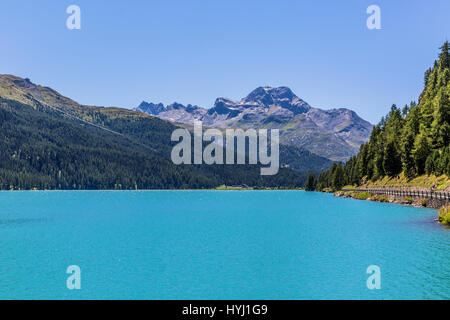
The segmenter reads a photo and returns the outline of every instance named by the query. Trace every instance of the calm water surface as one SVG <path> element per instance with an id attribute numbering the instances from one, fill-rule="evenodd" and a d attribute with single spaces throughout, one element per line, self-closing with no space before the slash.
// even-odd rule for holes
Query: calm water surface
<path id="1" fill-rule="evenodd" d="M 450 231 L 433 221 L 437 211 L 402 206 L 339 198 L 326 194 L 295 191 L 88 191 L 84 192 L 0 192 L 0 299 L 450 299 Z M 77 265 L 81 267 L 82 290 L 68 290 L 66 285 L 68 265 Z M 368 265 L 378 265 L 381 269 L 381 290 L 369 290 L 366 285 Z"/>

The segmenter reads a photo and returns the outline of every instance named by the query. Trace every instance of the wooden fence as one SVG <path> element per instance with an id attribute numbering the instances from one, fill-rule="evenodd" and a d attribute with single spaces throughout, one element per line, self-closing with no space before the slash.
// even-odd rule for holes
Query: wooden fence
<path id="1" fill-rule="evenodd" d="M 364 189 L 343 189 L 343 191 L 366 192 L 373 194 L 379 194 L 399 196 L 407 197 L 405 196 L 433 199 L 450 200 L 450 193 L 442 191 L 433 191 L 429 190 L 427 191 L 411 190 L 400 188 L 384 188 Z"/>

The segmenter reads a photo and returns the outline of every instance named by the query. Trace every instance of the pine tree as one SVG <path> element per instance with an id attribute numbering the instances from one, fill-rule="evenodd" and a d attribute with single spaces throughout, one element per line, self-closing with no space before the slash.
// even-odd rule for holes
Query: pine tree
<path id="1" fill-rule="evenodd" d="M 429 79 L 432 69 L 430 68 L 428 69 L 427 69 L 424 75 L 424 86 L 427 86 Z"/>
<path id="2" fill-rule="evenodd" d="M 342 165 L 340 162 L 336 167 L 336 168 L 332 176 L 332 182 L 331 180 L 332 188 L 335 190 L 340 190 L 345 184 L 344 170 Z"/>
<path id="3" fill-rule="evenodd" d="M 425 164 L 427 159 L 430 152 L 430 148 L 429 143 L 427 137 L 423 134 L 421 133 L 416 139 L 414 146 L 413 155 L 414 160 L 416 169 L 416 171 L 419 175 L 424 173 L 425 171 Z"/>
<path id="4" fill-rule="evenodd" d="M 426 160 L 425 165 L 425 173 L 428 175 L 430 175 L 435 171 L 434 158 L 432 155 L 429 155 Z"/>
<path id="5" fill-rule="evenodd" d="M 409 106 L 407 105 L 406 104 L 403 108 L 401 113 L 402 117 L 402 118 L 406 118 L 407 115 L 409 111 Z"/>
<path id="6" fill-rule="evenodd" d="M 360 179 L 368 175 L 368 144 L 364 144 L 360 147 L 360 151 L 357 157 L 357 168 Z"/>
<path id="7" fill-rule="evenodd" d="M 305 190 L 308 191 L 313 191 L 315 190 L 317 185 L 317 181 L 315 175 L 311 173 L 309 175 L 305 184 Z"/>
<path id="8" fill-rule="evenodd" d="M 401 152 L 402 168 L 404 173 L 407 178 L 413 178 L 416 174 L 416 169 L 414 159 L 412 154 L 414 146 L 414 135 L 411 131 L 407 131 L 402 141 L 402 148 Z"/>
<path id="9" fill-rule="evenodd" d="M 441 50 L 441 52 L 439 58 L 439 67 L 442 71 L 443 70 L 447 68 L 450 68 L 449 46 L 449 45 L 448 41 L 447 41 L 442 45 Z"/>
<path id="10" fill-rule="evenodd" d="M 447 145 L 450 141 L 450 100 L 449 96 L 444 89 L 441 89 L 437 98 L 436 106 L 434 112 L 434 119 L 431 126 L 431 134 L 434 148 L 441 148 Z"/>
<path id="11" fill-rule="evenodd" d="M 400 155 L 396 147 L 395 142 L 391 141 L 386 144 L 386 145 L 384 153 L 383 162 L 383 167 L 384 171 L 388 176 L 392 177 L 398 174 L 402 171 L 402 164 Z"/>

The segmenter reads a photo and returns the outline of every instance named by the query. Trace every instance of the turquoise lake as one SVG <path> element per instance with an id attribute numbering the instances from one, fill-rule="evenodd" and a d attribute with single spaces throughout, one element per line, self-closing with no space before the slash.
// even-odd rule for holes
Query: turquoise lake
<path id="1" fill-rule="evenodd" d="M 0 192 L 0 299 L 450 299 L 450 230 L 434 222 L 438 211 L 397 205 L 337 198 L 329 194 L 288 191 L 98 191 L 31 192 Z M 81 267 L 81 290 L 70 290 L 66 288 L 67 268 L 70 264 Z M 368 290 L 366 268 L 375 264 L 381 268 L 381 290 Z"/>

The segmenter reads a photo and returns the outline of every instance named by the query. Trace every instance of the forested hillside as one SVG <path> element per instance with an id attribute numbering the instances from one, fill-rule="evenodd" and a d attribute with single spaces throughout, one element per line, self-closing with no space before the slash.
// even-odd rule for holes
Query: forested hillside
<path id="1" fill-rule="evenodd" d="M 223 184 L 230 185 L 245 184 L 258 187 L 297 187 L 303 185 L 305 178 L 303 174 L 282 168 L 277 175 L 262 177 L 258 166 L 240 165 L 231 165 L 195 166 L 185 165 L 177 166 L 172 163 L 169 156 L 172 145 L 170 141 L 170 134 L 176 127 L 169 123 L 153 117 L 117 108 L 94 108 L 78 109 L 74 106 L 71 113 L 67 113 L 67 109 L 53 108 L 33 100 L 33 106 L 0 97 L 0 190 L 17 189 L 161 189 L 184 188 L 213 188 Z M 73 116 L 78 113 L 86 115 L 83 119 Z M 85 118 L 96 119 L 96 122 L 86 122 Z"/>
<path id="2" fill-rule="evenodd" d="M 395 177 L 401 174 L 410 179 L 423 175 L 445 175 L 450 176 L 450 69 L 449 42 L 444 42 L 439 57 L 434 63 L 433 67 L 425 71 L 424 80 L 424 91 L 419 95 L 418 103 L 412 102 L 401 109 L 393 105 L 388 115 L 381 120 L 374 128 L 371 134 L 369 142 L 361 146 L 359 154 L 351 158 L 345 165 L 335 163 L 330 170 L 324 172 L 319 176 L 317 189 L 331 188 L 337 190 L 346 185 L 359 185 L 368 180 L 374 181 L 386 177 Z"/>

